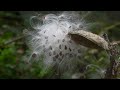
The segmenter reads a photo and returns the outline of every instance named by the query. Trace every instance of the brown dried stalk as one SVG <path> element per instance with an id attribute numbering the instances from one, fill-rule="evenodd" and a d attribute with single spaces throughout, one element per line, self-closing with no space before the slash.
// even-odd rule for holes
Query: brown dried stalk
<path id="1" fill-rule="evenodd" d="M 116 79 L 118 75 L 118 71 L 119 65 L 120 67 L 119 61 L 116 60 L 116 56 L 118 56 L 118 51 L 116 47 L 116 45 L 110 43 L 109 39 L 107 35 L 108 34 L 105 34 L 103 35 L 106 40 L 107 41 L 109 46 L 108 45 L 109 49 L 108 51 L 107 49 L 107 54 L 109 55 L 110 63 L 110 64 L 106 71 L 105 78 L 106 79 Z"/>

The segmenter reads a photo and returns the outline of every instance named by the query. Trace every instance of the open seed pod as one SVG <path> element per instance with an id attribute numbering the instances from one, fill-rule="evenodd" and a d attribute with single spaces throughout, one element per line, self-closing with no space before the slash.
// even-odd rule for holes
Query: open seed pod
<path id="1" fill-rule="evenodd" d="M 103 49 L 108 50 L 109 49 L 108 46 L 108 42 L 103 38 L 98 35 L 92 33 L 84 30 L 78 30 L 80 31 L 75 31 L 69 32 L 68 36 L 69 34 L 71 38 L 71 39 L 78 44 L 91 48 L 99 49 Z"/>

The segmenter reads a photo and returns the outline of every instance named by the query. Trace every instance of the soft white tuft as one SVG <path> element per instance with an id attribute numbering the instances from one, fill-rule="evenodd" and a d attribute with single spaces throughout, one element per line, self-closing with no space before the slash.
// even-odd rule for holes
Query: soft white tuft
<path id="1" fill-rule="evenodd" d="M 43 61 L 46 66 L 56 65 L 60 68 L 65 68 L 69 69 L 70 68 L 74 68 L 75 65 L 72 64 L 74 64 L 81 58 L 81 54 L 83 47 L 79 45 L 78 45 L 73 41 L 71 39 L 68 35 L 68 32 L 75 30 L 81 30 L 79 29 L 85 30 L 86 28 L 83 21 L 80 20 L 80 15 L 74 12 L 64 12 L 61 14 L 57 15 L 53 14 L 49 14 L 41 17 L 38 15 L 39 16 L 34 16 L 30 18 L 30 23 L 32 27 L 34 30 L 29 31 L 26 33 L 28 36 L 27 40 L 27 44 L 32 51 L 32 52 L 31 56 L 29 60 L 34 59 L 39 60 L 41 55 L 44 55 L 44 59 Z"/>

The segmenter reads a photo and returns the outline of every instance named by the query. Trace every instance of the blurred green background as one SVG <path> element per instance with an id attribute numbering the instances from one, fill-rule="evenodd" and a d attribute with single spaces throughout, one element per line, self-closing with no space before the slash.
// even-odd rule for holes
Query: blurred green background
<path id="1" fill-rule="evenodd" d="M 41 62 L 38 63 L 34 62 L 31 64 L 26 63 L 24 60 L 24 56 L 25 56 L 28 51 L 29 53 L 28 47 L 26 46 L 24 38 L 21 38 L 23 30 L 26 28 L 30 27 L 29 24 L 29 20 L 30 16 L 39 14 L 39 13 L 43 14 L 52 13 L 60 13 L 56 11 L 41 11 L 37 12 L 29 11 L 0 11 L 0 79 L 39 79 L 54 78 L 54 79 L 58 78 L 62 79 L 73 78 L 92 78 L 94 79 L 99 78 L 103 78 L 104 76 L 105 70 L 106 68 L 109 64 L 109 60 L 107 55 L 105 51 L 100 51 L 93 49 L 89 49 L 85 52 L 83 57 L 79 65 L 78 69 L 76 69 L 77 73 L 71 72 L 67 73 L 67 72 L 60 76 L 57 75 L 55 71 L 51 69 L 46 71 L 43 67 Z M 79 13 L 85 20 L 88 26 L 88 29 L 92 32 L 102 36 L 103 33 L 107 33 L 111 41 L 119 41 L 120 39 L 120 11 L 79 11 Z"/>

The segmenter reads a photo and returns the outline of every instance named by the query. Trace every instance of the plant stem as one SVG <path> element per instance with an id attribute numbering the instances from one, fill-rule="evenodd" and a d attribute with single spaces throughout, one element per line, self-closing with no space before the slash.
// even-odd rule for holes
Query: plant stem
<path id="1" fill-rule="evenodd" d="M 110 44 L 109 38 L 108 38 L 107 34 L 104 34 L 104 38 L 105 38 L 109 45 L 109 50 L 107 50 L 107 54 L 109 55 L 110 62 L 109 66 L 106 71 L 105 78 L 106 79 L 113 79 L 117 78 L 118 74 L 118 72 L 119 62 L 114 58 L 119 55 L 118 54 L 117 52 L 118 52 L 116 48 L 116 46 Z"/>

